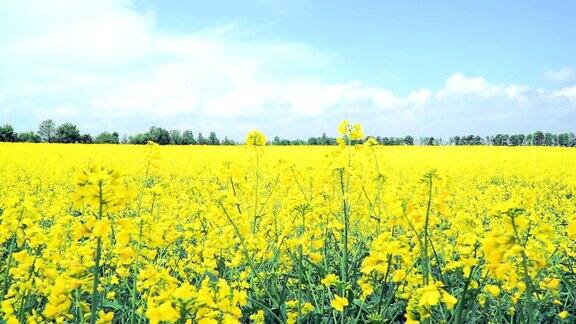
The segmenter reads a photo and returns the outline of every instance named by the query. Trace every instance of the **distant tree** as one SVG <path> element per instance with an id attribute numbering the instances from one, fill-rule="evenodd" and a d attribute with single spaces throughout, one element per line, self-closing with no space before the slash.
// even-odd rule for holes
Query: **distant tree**
<path id="1" fill-rule="evenodd" d="M 24 132 L 19 134 L 18 137 L 18 141 L 23 142 L 33 143 L 37 143 L 41 142 L 41 138 L 40 137 L 37 133 L 30 131 L 28 132 Z"/>
<path id="2" fill-rule="evenodd" d="M 279 136 L 275 136 L 271 144 L 274 145 L 281 145 L 281 140 Z"/>
<path id="3" fill-rule="evenodd" d="M 515 146 L 520 146 L 524 143 L 525 135 L 521 134 L 514 134 L 516 135 L 511 135 L 509 138 L 510 145 Z"/>
<path id="4" fill-rule="evenodd" d="M 482 137 L 478 136 L 480 135 L 475 135 L 477 136 L 474 136 L 474 140 L 473 145 L 483 145 L 483 141 Z"/>
<path id="5" fill-rule="evenodd" d="M 56 127 L 54 122 L 50 119 L 44 121 L 39 125 L 38 134 L 43 142 L 52 142 L 54 139 L 56 135 Z"/>
<path id="6" fill-rule="evenodd" d="M 529 146 L 533 145 L 533 134 L 527 134 L 524 139 L 523 145 Z"/>
<path id="7" fill-rule="evenodd" d="M 572 133 L 569 134 L 569 139 L 568 146 L 571 147 L 576 147 L 576 135 Z"/>
<path id="8" fill-rule="evenodd" d="M 65 123 L 61 125 L 56 129 L 55 137 L 55 141 L 61 143 L 71 143 L 80 142 L 81 137 L 80 136 L 80 132 L 77 127 L 77 126 L 70 123 Z"/>
<path id="9" fill-rule="evenodd" d="M 148 132 L 144 133 L 140 133 L 133 135 L 128 138 L 128 143 L 131 144 L 145 144 L 149 141 L 153 141 L 153 139 Z"/>
<path id="10" fill-rule="evenodd" d="M 6 125 L 0 126 L 0 142 L 17 142 L 18 140 L 18 135 L 14 130 L 12 126 L 8 124 L 4 124 Z"/>
<path id="11" fill-rule="evenodd" d="M 570 135 L 567 133 L 557 134 L 557 145 L 561 146 L 566 147 L 570 146 Z"/>
<path id="12" fill-rule="evenodd" d="M 449 139 L 449 143 L 459 146 L 457 145 L 461 145 L 460 136 L 454 136 Z"/>
<path id="13" fill-rule="evenodd" d="M 509 139 L 509 135 L 505 134 L 496 134 L 492 139 L 492 145 L 499 146 L 506 146 L 510 143 L 508 143 Z"/>
<path id="14" fill-rule="evenodd" d="M 404 137 L 403 141 L 404 145 L 414 145 L 414 138 L 412 136 L 408 135 Z"/>
<path id="15" fill-rule="evenodd" d="M 541 146 L 544 145 L 544 134 L 540 131 L 538 131 L 534 133 L 533 138 L 533 144 L 537 146 Z"/>
<path id="16" fill-rule="evenodd" d="M 171 139 L 170 138 L 170 133 L 166 130 L 160 127 L 159 127 L 154 126 L 149 129 L 148 133 L 150 140 L 154 141 L 156 143 L 161 145 L 165 145 L 170 144 Z"/>
<path id="17" fill-rule="evenodd" d="M 236 142 L 234 140 L 230 139 L 227 137 L 225 137 L 221 144 L 224 145 L 236 145 Z"/>
<path id="18" fill-rule="evenodd" d="M 91 135 L 89 134 L 81 134 L 78 141 L 80 143 L 87 144 L 91 144 L 93 143 L 93 139 Z"/>
<path id="19" fill-rule="evenodd" d="M 220 142 L 215 132 L 210 132 L 208 139 L 208 144 L 211 145 L 220 145 Z"/>
<path id="20" fill-rule="evenodd" d="M 170 144 L 173 145 L 183 145 L 184 143 L 184 139 L 181 132 L 178 130 L 172 130 L 168 133 L 170 133 Z"/>
<path id="21" fill-rule="evenodd" d="M 548 132 L 544 134 L 544 145 L 547 146 L 555 146 L 556 144 L 556 135 Z"/>
<path id="22" fill-rule="evenodd" d="M 120 140 L 119 138 L 119 134 L 116 132 L 111 133 L 109 132 L 103 132 L 99 134 L 98 134 L 94 140 L 94 143 L 101 144 L 119 144 Z"/>
<path id="23" fill-rule="evenodd" d="M 183 140 L 183 144 L 186 145 L 193 145 L 197 144 L 196 139 L 195 139 L 192 131 L 191 130 L 187 130 L 182 133 Z"/>
<path id="24" fill-rule="evenodd" d="M 199 133 L 198 135 L 197 144 L 200 145 L 206 145 L 208 144 L 208 140 L 201 134 L 203 133 Z"/>

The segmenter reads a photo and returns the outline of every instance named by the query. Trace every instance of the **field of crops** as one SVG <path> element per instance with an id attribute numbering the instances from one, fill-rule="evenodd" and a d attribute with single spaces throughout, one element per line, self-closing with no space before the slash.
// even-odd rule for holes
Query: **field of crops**
<path id="1" fill-rule="evenodd" d="M 74 322 L 178 323 L 299 322 L 439 322 L 462 323 L 573 322 L 576 309 L 576 150 L 565 148 L 525 147 L 380 147 L 370 141 L 358 146 L 344 140 L 339 147 L 265 147 L 259 133 L 250 133 L 249 145 L 235 147 L 131 145 L 0 144 L 0 316 L 9 323 Z M 351 140 L 356 136 L 353 127 L 341 131 Z"/>

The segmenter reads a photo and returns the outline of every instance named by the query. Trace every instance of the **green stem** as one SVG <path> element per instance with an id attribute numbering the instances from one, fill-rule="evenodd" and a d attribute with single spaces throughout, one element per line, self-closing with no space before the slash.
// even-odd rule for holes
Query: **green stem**
<path id="1" fill-rule="evenodd" d="M 249 255 L 248 250 L 244 238 L 236 224 L 232 219 L 221 201 L 220 205 L 223 210 L 226 217 L 233 227 L 240 240 L 242 251 L 244 255 L 253 274 L 259 282 L 262 287 L 270 299 L 270 301 L 273 301 L 272 295 L 269 291 L 262 278 L 261 278 L 254 265 L 253 260 Z"/>
<path id="2" fill-rule="evenodd" d="M 2 287 L 2 291 L 0 293 L 0 301 L 1 303 L 4 299 L 5 293 L 7 292 L 9 279 L 9 272 L 13 258 L 13 252 L 15 248 L 16 242 L 16 232 L 13 237 L 9 248 L 8 257 L 6 268 L 4 275 Z"/>
<path id="3" fill-rule="evenodd" d="M 430 272 L 431 272 L 429 259 L 428 252 L 428 245 L 429 235 L 428 230 L 432 196 L 432 177 L 428 178 L 429 189 L 429 193 L 428 197 L 426 214 L 424 228 L 424 240 L 423 251 L 421 251 L 424 263 L 424 270 L 423 268 L 424 276 L 424 284 L 427 285 L 429 281 Z"/>
<path id="4" fill-rule="evenodd" d="M 378 306 L 377 314 L 380 314 L 383 303 L 384 295 L 386 289 L 387 281 L 389 275 L 392 257 L 392 254 L 389 254 L 388 256 L 386 274 L 385 272 L 384 280 L 382 284 L 382 288 L 380 296 L 380 298 Z"/>
<path id="5" fill-rule="evenodd" d="M 100 270 L 101 248 L 101 238 L 97 237 L 96 245 L 95 264 L 93 270 L 93 283 L 91 301 L 91 305 L 90 324 L 94 324 L 96 321 L 98 306 L 98 289 L 100 278 Z M 103 210 L 103 185 L 101 180 L 98 185 L 99 185 L 99 203 L 98 220 L 102 220 Z"/>
<path id="6" fill-rule="evenodd" d="M 256 226 L 258 215 L 258 208 L 259 188 L 259 176 L 260 178 L 259 171 L 259 154 L 257 150 L 256 153 L 256 168 L 255 195 L 254 216 L 252 230 L 253 235 L 256 231 Z"/>
<path id="7" fill-rule="evenodd" d="M 4 301 L 5 295 L 8 289 L 9 279 L 9 273 L 11 266 L 13 258 L 13 253 L 16 246 L 17 240 L 17 233 L 20 226 L 24 211 L 23 208 L 20 212 L 20 216 L 9 248 L 8 254 L 8 258 L 6 268 L 3 279 L 2 289 L 0 292 L 0 303 Z"/>
<path id="8" fill-rule="evenodd" d="M 528 263 L 528 259 L 526 254 L 524 250 L 521 251 L 522 261 L 522 265 L 524 272 L 524 280 L 526 287 L 525 295 L 526 297 L 526 311 L 525 311 L 527 319 L 527 324 L 534 324 L 533 313 L 533 307 L 532 294 L 533 292 L 532 287 L 532 283 L 529 274 Z M 526 242 L 521 242 L 520 238 L 515 221 L 515 217 L 512 215 L 510 215 L 511 220 L 516 238 L 516 239 L 525 250 Z"/>
<path id="9" fill-rule="evenodd" d="M 343 244 L 341 263 L 341 279 L 344 284 L 347 283 L 348 261 L 348 236 L 349 224 L 348 205 L 347 201 L 345 197 L 343 197 L 342 201 L 343 215 L 343 219 L 344 227 L 342 240 Z M 340 181 L 341 191 L 343 196 L 345 195 L 344 174 L 344 170 L 340 168 Z"/>

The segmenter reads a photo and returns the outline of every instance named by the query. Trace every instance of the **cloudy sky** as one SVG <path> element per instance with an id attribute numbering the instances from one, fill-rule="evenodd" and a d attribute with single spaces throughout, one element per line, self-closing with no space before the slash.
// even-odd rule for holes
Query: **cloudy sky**
<path id="1" fill-rule="evenodd" d="M 318 135 L 324 131 L 334 136 L 338 121 L 345 118 L 363 124 L 369 134 L 384 136 L 408 134 L 442 136 L 473 133 L 485 135 L 501 132 L 576 131 L 576 5 L 571 1 L 442 1 L 247 0 L 243 1 L 127 0 L 0 0 L 0 123 L 11 123 L 19 131 L 34 130 L 43 119 L 76 123 L 83 131 L 95 134 L 106 129 L 128 134 L 145 130 L 151 125 L 205 133 L 212 131 L 239 139 L 250 128 L 260 128 L 267 134 L 291 138 Z"/>

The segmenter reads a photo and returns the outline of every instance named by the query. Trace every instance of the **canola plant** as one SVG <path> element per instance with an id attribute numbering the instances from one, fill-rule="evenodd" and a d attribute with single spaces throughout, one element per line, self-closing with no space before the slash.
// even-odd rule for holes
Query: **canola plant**
<path id="1" fill-rule="evenodd" d="M 533 147 L 381 147 L 374 139 L 365 139 L 360 126 L 342 122 L 338 147 L 268 147 L 263 133 L 251 130 L 243 147 L 121 145 L 0 144 L 0 316 L 6 323 L 264 323 L 381 323 L 385 322 L 504 323 L 573 322 L 576 309 L 576 151 L 569 148 Z"/>

